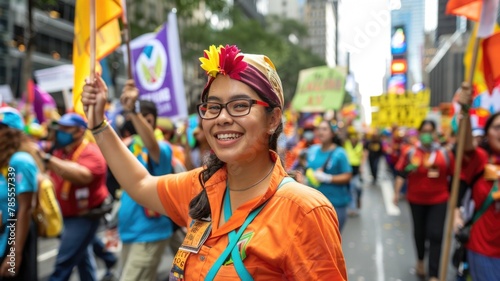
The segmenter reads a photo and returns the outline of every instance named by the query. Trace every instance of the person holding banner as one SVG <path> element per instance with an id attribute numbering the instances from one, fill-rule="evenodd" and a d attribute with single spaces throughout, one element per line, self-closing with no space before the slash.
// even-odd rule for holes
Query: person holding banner
<path id="1" fill-rule="evenodd" d="M 134 200 L 146 207 L 167 215 L 178 224 L 188 228 L 187 236 L 175 258 L 169 280 L 282 280 L 348 280 L 336 213 L 328 199 L 316 190 L 295 182 L 289 178 L 276 151 L 278 135 L 284 130 L 281 121 L 284 104 L 283 91 L 279 77 L 271 60 L 263 55 L 244 54 L 235 46 L 218 47 L 212 46 L 200 60 L 209 78 L 203 91 L 198 110 L 206 137 L 213 150 L 203 167 L 182 173 L 157 177 L 151 176 L 126 148 L 104 119 L 103 110 L 107 88 L 101 78 L 85 85 L 81 100 L 86 110 L 86 114 L 93 119 L 94 135 L 112 171 L 121 185 Z"/>
<path id="2" fill-rule="evenodd" d="M 462 213 L 459 208 L 455 212 L 455 228 L 460 237 L 464 240 L 467 251 L 467 259 L 472 279 L 476 281 L 500 281 L 500 193 L 499 189 L 500 173 L 500 111 L 490 116 L 485 125 L 485 138 L 479 146 L 474 146 L 470 125 L 467 129 L 467 133 L 462 171 L 462 176 L 471 188 L 474 209 L 467 212 L 468 206 L 463 206 Z M 470 87 L 463 85 L 459 95 L 459 102 L 464 106 L 470 106 Z"/>
<path id="3" fill-rule="evenodd" d="M 397 174 L 395 182 L 394 204 L 398 204 L 401 189 L 406 178 L 408 187 L 407 197 L 411 210 L 413 222 L 414 240 L 417 252 L 416 274 L 423 278 L 425 274 L 424 258 L 426 250 L 426 241 L 429 241 L 428 274 L 431 281 L 437 281 L 441 254 L 441 247 L 442 243 L 449 191 L 450 177 L 453 173 L 454 156 L 451 152 L 441 147 L 434 141 L 436 137 L 436 124 L 430 120 L 424 120 L 419 127 L 419 144 L 409 149 L 402 154 L 396 165 Z"/>

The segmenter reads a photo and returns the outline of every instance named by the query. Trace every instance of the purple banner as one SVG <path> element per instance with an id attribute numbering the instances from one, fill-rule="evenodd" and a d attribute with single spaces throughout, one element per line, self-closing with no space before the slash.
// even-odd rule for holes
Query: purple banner
<path id="1" fill-rule="evenodd" d="M 133 64 L 133 73 L 135 82 L 140 94 L 140 99 L 153 101 L 156 105 L 158 110 L 158 116 L 169 117 L 174 119 L 187 117 L 187 110 L 182 81 L 182 69 L 179 58 L 178 49 L 178 39 L 176 21 L 175 17 L 169 16 L 169 22 L 164 24 L 160 31 L 152 36 L 142 36 L 131 42 L 131 48 Z"/>

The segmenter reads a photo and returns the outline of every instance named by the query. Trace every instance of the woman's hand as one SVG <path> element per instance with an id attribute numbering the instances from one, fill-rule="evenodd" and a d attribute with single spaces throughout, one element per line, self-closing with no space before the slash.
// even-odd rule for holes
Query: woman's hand
<path id="1" fill-rule="evenodd" d="M 100 74 L 96 73 L 94 81 L 87 81 L 83 88 L 83 92 L 81 98 L 85 113 L 89 121 L 88 126 L 90 129 L 95 127 L 102 123 L 105 118 L 104 115 L 104 109 L 107 102 L 107 93 L 108 89 L 105 83 L 101 78 Z M 92 112 L 90 112 L 90 106 L 94 106 Z"/>
<path id="2" fill-rule="evenodd" d="M 472 90 L 470 84 L 467 82 L 462 82 L 461 88 L 459 90 L 457 94 L 457 100 L 461 105 L 469 107 L 472 103 Z"/>

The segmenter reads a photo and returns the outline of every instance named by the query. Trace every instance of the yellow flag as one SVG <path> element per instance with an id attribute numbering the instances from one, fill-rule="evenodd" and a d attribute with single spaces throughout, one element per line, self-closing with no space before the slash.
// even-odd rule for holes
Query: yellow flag
<path id="1" fill-rule="evenodd" d="M 488 90 L 488 88 L 484 78 L 483 67 L 483 52 L 482 43 L 483 39 L 480 39 L 478 49 L 477 60 L 474 71 L 474 75 L 473 84 L 477 89 L 477 94 L 483 93 L 483 92 Z M 469 81 L 469 78 L 473 54 L 474 42 L 477 38 L 478 24 L 476 23 L 470 37 L 468 45 L 464 55 L 463 61 L 465 68 L 465 81 Z M 495 26 L 494 33 L 495 34 L 500 32 L 500 27 L 497 23 Z"/>
<path id="2" fill-rule="evenodd" d="M 83 108 L 80 99 L 81 94 L 86 78 L 90 76 L 90 50 L 89 46 L 90 32 L 90 2 L 87 0 L 76 0 L 74 32 L 73 53 L 74 76 L 73 99 L 74 111 L 84 116 Z M 121 4 L 121 0 L 96 0 L 96 61 L 100 60 L 109 54 L 121 44 L 121 37 L 118 19 L 122 16 L 123 10 Z M 98 62 L 95 66 L 99 67 Z"/>

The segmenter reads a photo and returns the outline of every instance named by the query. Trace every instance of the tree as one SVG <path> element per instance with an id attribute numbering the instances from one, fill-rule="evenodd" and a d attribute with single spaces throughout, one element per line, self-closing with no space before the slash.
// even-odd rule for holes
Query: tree
<path id="1" fill-rule="evenodd" d="M 235 44 L 245 53 L 261 53 L 266 55 L 271 58 L 275 65 L 282 81 L 286 101 L 291 100 L 295 92 L 299 72 L 303 69 L 326 64 L 324 60 L 296 44 L 289 41 L 292 34 L 299 42 L 305 39 L 307 35 L 307 28 L 297 21 L 288 19 L 283 19 L 273 16 L 266 18 L 266 27 L 263 27 L 258 21 L 246 18 L 242 14 L 237 8 L 229 11 L 226 15 L 230 20 L 232 24 L 229 28 L 218 29 L 207 22 L 196 25 L 184 27 L 180 32 L 183 59 L 185 63 L 188 62 L 199 64 L 198 58 L 209 45 L 217 45 Z"/>

